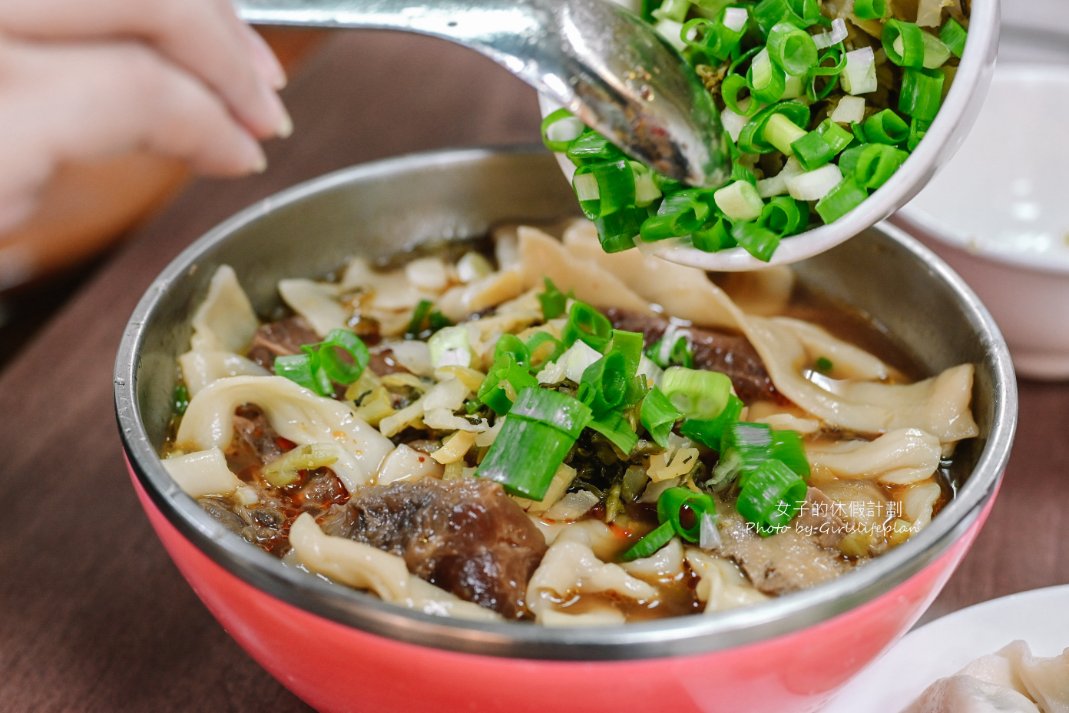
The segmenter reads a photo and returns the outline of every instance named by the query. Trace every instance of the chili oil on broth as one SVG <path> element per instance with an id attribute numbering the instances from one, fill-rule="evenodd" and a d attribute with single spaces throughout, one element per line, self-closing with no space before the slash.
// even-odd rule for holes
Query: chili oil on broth
<path id="1" fill-rule="evenodd" d="M 792 525 L 788 533 L 767 538 L 752 536 L 735 549 L 723 547 L 702 553 L 690 544 L 670 572 L 619 563 L 619 555 L 658 525 L 655 499 L 642 498 L 653 484 L 623 500 L 620 487 L 628 468 L 641 467 L 660 448 L 645 436 L 627 460 L 604 438 L 587 429 L 563 464 L 576 471 L 563 496 L 591 493 L 598 500 L 591 508 L 567 516 L 568 524 L 554 523 L 552 507 L 528 516 L 545 531 L 571 532 L 580 524 L 596 532 L 594 545 L 577 538 L 572 549 L 599 553 L 596 562 L 626 584 L 641 582 L 656 588 L 656 597 L 627 596 L 625 586 L 594 589 L 582 586 L 583 573 L 575 573 L 574 586 L 541 592 L 540 608 L 553 612 L 537 618 L 596 623 L 607 612 L 630 621 L 697 613 L 712 605 L 708 578 L 735 594 L 717 607 L 737 606 L 838 576 L 904 540 L 895 527 L 896 513 L 823 518 L 833 526 L 851 530 L 835 543 L 815 546 Z M 328 465 L 297 470 L 285 485 L 274 485 L 264 477 L 264 466 L 298 445 L 275 431 L 269 419 L 257 417 L 257 403 L 239 404 L 238 421 L 224 458 L 240 484 L 230 495 L 206 494 L 199 499 L 206 511 L 248 541 L 291 563 L 316 571 L 301 562 L 287 542 L 292 524 L 304 512 L 321 522 L 333 522 L 355 496 Z M 863 347 L 894 368 L 887 382 L 917 380 L 923 371 L 878 323 L 807 288 L 794 284 L 780 314 L 821 326 L 841 340 Z M 366 308 L 375 293 L 356 288 L 334 295 L 350 312 L 346 322 L 375 352 L 375 378 L 390 385 L 386 390 L 394 414 L 411 406 L 434 385 L 434 376 L 416 376 L 393 349 L 399 349 L 396 333 L 383 333 L 385 323 Z M 451 241 L 367 267 L 379 276 L 403 271 L 416 260 L 443 256 L 450 288 L 457 286 L 457 262 L 477 256 L 497 271 L 476 277 L 483 280 L 500 271 L 495 259 L 516 259 L 518 236 L 515 226 L 496 231 L 497 240 Z M 391 445 L 407 447 L 413 465 L 446 482 L 470 479 L 489 446 L 471 445 L 460 459 L 441 465 L 433 457 L 452 437 L 466 438 L 447 428 L 419 427 L 417 422 L 389 435 Z M 826 489 L 875 493 L 877 503 L 900 503 L 906 486 L 825 478 Z M 675 448 L 697 447 L 697 463 L 679 483 L 697 489 L 719 461 L 714 449 L 677 441 Z M 733 511 L 736 489 L 713 492 L 722 521 L 738 531 L 740 518 Z M 471 393 L 454 415 L 473 423 L 492 415 Z M 301 329 L 272 335 L 276 354 L 300 352 Z M 940 492 L 930 512 L 935 515 L 951 494 L 945 459 L 933 475 Z M 501 316 L 502 303 L 474 311 L 457 321 L 462 325 Z M 856 437 L 848 430 L 824 427 L 818 436 L 806 436 L 805 442 Z M 268 326 L 305 318 L 299 309 L 273 310 Z M 536 617 L 529 592 L 522 594 L 517 619 Z M 189 451 L 188 444 L 177 443 L 178 427 L 163 454 L 175 456 Z M 852 536 L 862 525 L 890 535 L 873 538 Z M 324 283 L 328 292 L 346 276 L 343 268 Z M 424 578 L 433 584 L 453 578 L 452 574 L 431 573 Z M 360 395 L 339 386 L 333 396 L 345 400 Z M 537 285 L 527 285 L 513 300 L 539 292 Z M 574 395 L 576 384 L 565 381 L 556 388 Z M 782 394 L 773 393 L 772 400 L 782 407 L 791 404 Z M 683 320 L 676 323 L 682 331 L 700 329 Z M 535 581 L 544 558 L 527 574 Z M 393 554 L 402 557 L 406 547 L 393 543 Z M 560 238 L 569 228 L 558 225 L 553 231 Z M 262 373 L 270 373 L 272 363 L 259 363 Z M 662 319 L 665 315 L 652 308 L 648 317 Z M 784 560 L 776 558 L 811 559 L 817 564 Z M 358 491 L 376 487 L 374 477 Z M 723 335 L 737 339 L 740 334 L 722 330 Z M 416 330 L 426 340 L 429 328 Z M 555 540 L 548 542 L 546 552 L 552 552 Z"/>

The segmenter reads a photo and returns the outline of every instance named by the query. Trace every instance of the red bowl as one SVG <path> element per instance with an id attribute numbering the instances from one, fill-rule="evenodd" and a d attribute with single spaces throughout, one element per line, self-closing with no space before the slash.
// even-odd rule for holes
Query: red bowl
<path id="1" fill-rule="evenodd" d="M 982 436 L 959 446 L 952 476 L 960 483 L 957 495 L 927 528 L 905 544 L 832 582 L 744 609 L 597 629 L 551 628 L 514 623 L 469 623 L 416 613 L 291 569 L 222 528 L 172 482 L 156 456 L 166 434 L 176 357 L 188 343 L 190 315 L 217 264 L 232 264 L 258 309 L 269 309 L 280 276 L 322 276 L 356 251 L 374 258 L 426 240 L 477 235 L 499 220 L 538 220 L 569 214 L 574 202 L 551 157 L 540 152 L 471 150 L 428 154 L 357 167 L 293 188 L 233 218 L 190 247 L 164 271 L 136 309 L 125 334 L 116 365 L 116 407 L 134 487 L 158 536 L 196 593 L 239 644 L 284 685 L 319 710 L 448 711 L 644 710 L 782 712 L 815 710 L 913 625 L 944 585 L 973 542 L 991 508 L 1009 454 L 1016 418 L 1016 384 L 1004 342 L 989 315 L 959 278 L 927 250 L 894 228 L 879 227 L 829 253 L 797 266 L 801 278 L 836 299 L 847 299 L 882 322 L 932 372 L 964 361 L 977 364 L 973 406 Z M 290 238 L 297 229 L 318 247 Z"/>

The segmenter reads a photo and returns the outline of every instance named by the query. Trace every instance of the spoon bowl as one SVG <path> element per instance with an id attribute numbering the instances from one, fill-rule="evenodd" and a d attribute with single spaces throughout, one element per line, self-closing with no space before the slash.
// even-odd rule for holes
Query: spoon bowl
<path id="1" fill-rule="evenodd" d="M 630 156 L 677 180 L 700 186 L 720 184 L 731 169 L 728 148 L 714 103 L 694 73 L 650 25 L 615 3 L 592 0 L 438 0 L 421 4 L 408 0 L 240 0 L 235 4 L 242 18 L 253 24 L 396 30 L 438 37 L 470 48 L 490 58 L 606 136 Z"/>

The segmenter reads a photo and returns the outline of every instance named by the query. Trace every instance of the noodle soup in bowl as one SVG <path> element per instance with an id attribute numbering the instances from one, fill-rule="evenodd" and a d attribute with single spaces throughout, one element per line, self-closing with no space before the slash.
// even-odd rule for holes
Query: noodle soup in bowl
<path id="1" fill-rule="evenodd" d="M 221 225 L 174 260 L 139 305 L 121 345 L 116 374 L 117 411 L 134 486 L 161 541 L 206 605 L 250 655 L 304 700 L 322 710 L 614 710 L 638 704 L 654 709 L 775 711 L 814 710 L 916 621 L 964 556 L 991 507 L 1009 451 L 1016 417 L 1014 378 L 1000 334 L 970 291 L 930 253 L 893 228 L 880 228 L 799 267 L 786 283 L 765 277 L 763 297 L 816 293 L 782 317 L 745 316 L 768 310 L 729 280 L 708 294 L 730 294 L 753 349 L 765 351 L 760 324 L 772 332 L 835 304 L 843 317 L 816 330 L 831 363 L 806 369 L 805 381 L 835 389 L 874 364 L 860 353 L 887 365 L 916 393 L 966 431 L 935 436 L 936 467 L 940 496 L 927 505 L 930 522 L 878 542 L 830 545 L 849 566 L 837 575 L 782 588 L 759 577 L 750 554 L 725 552 L 746 509 L 735 502 L 746 489 L 712 491 L 721 542 L 676 539 L 625 564 L 624 551 L 655 529 L 654 501 L 626 497 L 615 521 L 603 501 L 585 511 L 561 497 L 555 519 L 585 521 L 585 530 L 619 534 L 616 552 L 602 552 L 592 537 L 543 532 L 547 542 L 523 540 L 536 551 L 532 581 L 567 544 L 573 552 L 586 542 L 587 570 L 623 581 L 607 596 L 575 597 L 584 586 L 575 572 L 538 607 L 531 587 L 512 609 L 460 588 L 443 569 L 423 574 L 408 545 L 382 544 L 367 530 L 341 546 L 370 558 L 400 562 L 407 594 L 392 599 L 375 570 L 353 578 L 308 554 L 333 550 L 343 539 L 325 515 L 331 507 L 363 507 L 362 523 L 376 511 L 366 498 L 387 499 L 382 488 L 437 488 L 415 512 L 431 510 L 453 483 L 489 491 L 521 522 L 553 520 L 497 490 L 489 465 L 495 440 L 470 472 L 417 474 L 448 445 L 442 431 L 399 436 L 380 420 L 376 432 L 394 438 L 365 490 L 347 481 L 344 454 L 313 472 L 337 474 L 341 504 L 312 493 L 308 466 L 278 491 L 239 494 L 259 482 L 260 473 L 232 487 L 230 499 L 193 488 L 172 460 L 211 450 L 188 435 L 219 385 L 198 385 L 176 430 L 174 395 L 180 378 L 193 387 L 188 359 L 206 361 L 208 335 L 241 342 L 240 302 L 216 301 L 225 282 L 239 285 L 261 328 L 287 318 L 278 285 L 291 305 L 301 303 L 291 288 L 341 284 L 354 257 L 370 265 L 392 259 L 393 270 L 430 289 L 436 272 L 426 258 L 439 254 L 451 281 L 462 280 L 460 263 L 497 225 L 548 225 L 570 215 L 572 198 L 551 156 L 542 152 L 469 150 L 427 154 L 356 167 L 291 189 Z M 537 244 L 559 258 L 542 262 L 569 306 L 588 300 L 621 331 L 644 331 L 602 302 L 608 279 L 591 269 L 569 282 L 563 268 L 582 268 L 598 256 L 577 257 L 582 229 L 574 226 L 561 243 L 529 228 L 518 231 L 519 254 Z M 658 591 L 641 602 L 621 603 L 628 586 L 657 579 L 638 566 L 674 549 L 687 557 L 675 599 Z M 730 389 L 747 399 L 746 419 L 805 430 L 791 397 L 751 397 L 737 380 Z M 383 356 L 382 340 L 415 341 L 428 323 L 391 325 L 384 314 L 350 324 L 371 346 L 372 359 Z M 226 359 L 224 386 L 259 377 L 332 410 L 345 404 L 265 371 L 249 376 Z M 242 516 L 273 502 L 290 532 L 250 530 Z M 568 457 L 579 473 L 569 489 L 574 493 L 594 492 L 579 452 L 601 442 L 584 431 Z M 811 487 L 848 467 L 819 456 L 807 439 Z M 704 314 L 699 309 L 687 325 L 693 360 L 706 359 Z M 288 453 L 298 450 L 300 436 L 276 413 L 267 417 Z M 669 485 L 708 484 L 717 463 L 701 475 L 650 474 Z M 658 454 L 653 431 L 635 423 L 641 444 L 625 450 Z M 652 266 L 636 278 L 616 282 L 645 295 L 657 269 Z M 553 387 L 554 398 L 581 400 L 565 373 Z M 706 407 L 679 401 L 663 377 L 645 381 L 646 394 L 658 383 L 680 409 Z M 503 389 L 519 410 L 502 421 L 537 421 L 537 414 Z M 415 457 L 387 478 L 387 464 L 404 445 Z M 308 507 L 315 498 L 324 510 L 293 517 L 291 491 Z M 454 321 L 463 326 L 499 315 L 500 305 Z M 700 562 L 729 563 L 729 574 L 714 580 Z M 502 548 L 490 541 L 477 550 L 515 550 L 520 539 L 509 534 Z M 783 540 L 751 534 L 738 537 L 757 548 Z M 712 457 L 700 443 L 679 440 L 674 448 L 692 447 L 699 460 Z M 411 374 L 420 370 L 399 346 L 393 356 Z M 567 328 L 568 317 L 543 315 L 534 323 Z M 230 444 L 223 446 L 229 468 L 245 479 Z M 770 362 L 772 385 L 797 393 Z M 856 346 L 828 335 L 852 333 L 864 314 Z M 344 411 L 344 428 L 371 428 L 369 424 Z M 844 432 L 845 451 L 860 447 L 861 434 Z M 416 528 L 435 518 L 410 516 L 398 528 Z M 469 422 L 495 417 L 475 402 Z M 325 336 L 306 300 L 300 314 Z M 921 517 L 908 510 L 897 514 L 908 530 Z M 908 484 L 890 482 L 886 504 Z M 239 410 L 259 396 L 232 396 Z M 496 255 L 502 267 L 510 260 L 504 247 Z M 477 272 L 494 268 L 491 252 Z M 396 262 L 410 252 L 424 261 Z M 241 358 L 263 370 L 249 351 Z M 435 306 L 448 312 L 444 293 Z M 363 279 L 385 280 L 382 270 Z M 396 414 L 411 405 L 394 401 Z M 532 294 L 548 298 L 541 283 Z"/>

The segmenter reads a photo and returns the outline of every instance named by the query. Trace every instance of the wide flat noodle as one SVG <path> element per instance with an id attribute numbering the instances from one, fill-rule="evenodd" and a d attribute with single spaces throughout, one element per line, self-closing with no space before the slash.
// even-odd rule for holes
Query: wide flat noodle
<path id="1" fill-rule="evenodd" d="M 685 558 L 691 569 L 700 578 L 695 590 L 698 597 L 705 605 L 704 612 L 709 614 L 765 601 L 769 597 L 754 588 L 735 564 L 725 559 L 714 556 L 697 548 L 687 547 Z"/>
<path id="2" fill-rule="evenodd" d="M 354 588 L 370 590 L 385 601 L 429 614 L 467 619 L 492 621 L 500 618 L 496 612 L 463 600 L 409 573 L 405 562 L 402 558 L 365 544 L 344 538 L 326 535 L 309 513 L 303 513 L 295 520 L 290 529 L 289 538 L 297 560 L 308 569 Z"/>
<path id="3" fill-rule="evenodd" d="M 831 478 L 860 479 L 873 479 L 885 484 L 904 485 L 929 479 L 939 467 L 942 449 L 938 438 L 918 429 L 898 429 L 882 435 L 873 441 L 860 440 L 827 442 L 811 442 L 806 444 L 806 455 L 813 472 L 813 481 L 818 482 Z"/>
<path id="4" fill-rule="evenodd" d="M 209 384 L 221 378 L 236 376 L 268 376 L 270 372 L 244 356 L 228 351 L 189 351 L 178 358 L 184 381 L 191 396 L 197 393 Z"/>
<path id="5" fill-rule="evenodd" d="M 208 292 L 192 319 L 193 333 L 191 339 L 191 348 L 195 351 L 220 351 L 240 353 L 245 350 L 259 326 L 259 322 L 248 298 L 238 281 L 236 274 L 230 266 L 222 265 L 216 270 L 210 281 Z"/>
<path id="6" fill-rule="evenodd" d="M 292 310 L 306 320 L 320 337 L 325 337 L 332 329 L 347 329 L 348 314 L 338 301 L 338 291 L 336 286 L 299 278 L 281 280 L 278 284 L 278 290 L 281 297 Z"/>
<path id="7" fill-rule="evenodd" d="M 602 269 L 594 263 L 578 258 L 565 249 L 558 240 L 534 228 L 520 227 L 518 231 L 520 259 L 526 288 L 542 288 L 544 279 L 548 276 L 562 292 L 573 292 L 578 299 L 599 307 L 614 307 L 643 314 L 652 314 L 649 303 L 627 286 L 626 281 Z"/>
<path id="8" fill-rule="evenodd" d="M 909 386 L 854 380 L 829 381 L 829 389 L 817 384 L 804 376 L 812 364 L 806 342 L 837 348 L 854 368 L 872 375 L 890 369 L 877 360 L 866 360 L 831 336 L 812 329 L 802 329 L 793 321 L 747 315 L 719 288 L 698 271 L 688 268 L 680 268 L 689 274 L 673 271 L 670 278 L 691 288 L 684 294 L 664 293 L 661 304 L 675 316 L 704 315 L 702 323 L 737 329 L 746 336 L 760 356 L 777 390 L 805 411 L 819 418 L 829 426 L 862 434 L 873 435 L 901 428 L 918 428 L 936 436 L 945 445 L 976 436 L 979 432 L 970 412 L 974 367 L 969 364 L 954 367 L 935 377 Z M 600 274 L 612 274 L 622 283 L 641 285 L 644 290 L 656 289 L 648 286 L 663 280 L 649 278 L 665 262 L 635 250 L 599 258 Z M 560 253 L 581 249 L 584 255 L 592 252 L 578 227 L 569 232 L 570 250 L 552 253 L 552 246 L 545 249 L 561 261 Z M 538 244 L 556 242 L 548 236 L 540 236 Z"/>
<path id="9" fill-rule="evenodd" d="M 564 232 L 564 246 L 573 255 L 572 262 L 577 259 L 589 263 L 614 276 L 632 289 L 646 302 L 660 306 L 667 314 L 705 326 L 734 326 L 734 315 L 720 308 L 719 304 L 712 300 L 714 292 L 719 291 L 701 270 L 680 265 L 646 255 L 635 249 L 617 253 L 607 253 L 601 248 L 592 225 L 587 222 L 576 222 Z M 625 305 L 613 303 L 606 298 L 599 306 L 609 306 L 628 309 Z"/>
<path id="10" fill-rule="evenodd" d="M 229 495 L 245 484 L 229 469 L 224 455 L 219 448 L 214 447 L 206 450 L 165 458 L 162 462 L 165 469 L 182 490 L 192 497 L 200 497 L 210 495 Z"/>
<path id="11" fill-rule="evenodd" d="M 373 479 L 387 454 L 394 449 L 393 443 L 357 416 L 346 403 L 318 396 L 283 377 L 237 376 L 217 380 L 192 397 L 179 427 L 175 442 L 176 448 L 186 451 L 205 450 L 214 446 L 224 450 L 233 438 L 235 409 L 244 404 L 255 404 L 263 410 L 272 426 L 281 436 L 299 445 L 336 442 L 352 457 L 335 463 L 330 467 L 351 491 Z"/>
<path id="12" fill-rule="evenodd" d="M 774 322 L 790 330 L 804 347 L 811 362 L 821 357 L 828 359 L 833 363 L 834 372 L 838 378 L 867 380 L 883 380 L 902 377 L 898 371 L 867 351 L 834 336 L 818 325 L 791 318 L 777 317 Z"/>
<path id="13" fill-rule="evenodd" d="M 539 623 L 550 625 L 566 624 L 575 625 L 614 623 L 618 619 L 602 611 L 597 617 L 573 617 L 556 609 L 554 602 L 568 599 L 577 594 L 610 593 L 614 596 L 637 601 L 651 601 L 657 598 L 657 588 L 629 574 L 619 565 L 602 561 L 595 553 L 588 533 L 582 526 L 564 530 L 551 545 L 528 583 L 526 601 Z"/>

